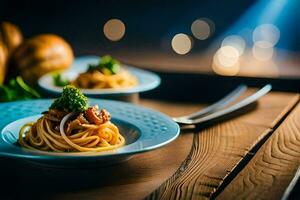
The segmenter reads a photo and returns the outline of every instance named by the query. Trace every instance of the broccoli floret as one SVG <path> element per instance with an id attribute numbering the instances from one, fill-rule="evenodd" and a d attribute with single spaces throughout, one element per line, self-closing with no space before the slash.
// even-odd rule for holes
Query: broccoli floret
<path id="1" fill-rule="evenodd" d="M 60 73 L 58 72 L 54 72 L 52 75 L 53 80 L 54 84 L 55 85 L 61 87 L 71 84 L 69 83 L 71 82 L 67 79 L 62 77 Z"/>
<path id="2" fill-rule="evenodd" d="M 75 112 L 79 111 L 80 112 L 84 111 L 89 107 L 87 97 L 84 96 L 80 90 L 73 86 L 69 85 L 63 88 L 63 91 L 60 97 L 54 101 L 50 107 L 50 109 L 62 109 L 71 112 Z"/>
<path id="3" fill-rule="evenodd" d="M 121 66 L 119 62 L 115 59 L 108 55 L 105 55 L 107 56 L 103 56 L 100 60 L 99 63 L 95 65 L 91 64 L 89 65 L 88 72 L 92 71 L 97 70 L 101 72 L 106 75 L 112 75 L 117 74 L 120 70 Z"/>

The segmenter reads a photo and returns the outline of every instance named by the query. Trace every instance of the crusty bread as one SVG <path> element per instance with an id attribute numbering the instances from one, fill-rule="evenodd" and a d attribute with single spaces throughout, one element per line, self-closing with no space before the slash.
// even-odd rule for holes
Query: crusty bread
<path id="1" fill-rule="evenodd" d="M 43 34 L 31 38 L 23 42 L 13 53 L 10 60 L 12 66 L 20 73 L 24 80 L 32 84 L 35 84 L 38 78 L 44 74 L 52 71 L 61 70 L 68 68 L 72 63 L 74 58 L 71 46 L 63 39 L 57 35 L 51 34 Z"/>
<path id="2" fill-rule="evenodd" d="M 7 55 L 7 50 L 5 46 L 1 41 L 0 43 L 0 85 L 3 84 L 5 77 L 6 73 L 6 69 Z"/>
<path id="3" fill-rule="evenodd" d="M 22 33 L 21 32 L 19 28 L 15 25 L 9 22 L 4 21 L 6 22 L 0 22 L 0 42 L 2 42 L 6 47 L 8 51 L 8 55 L 9 54 L 18 46 L 22 43 L 23 39 Z"/>

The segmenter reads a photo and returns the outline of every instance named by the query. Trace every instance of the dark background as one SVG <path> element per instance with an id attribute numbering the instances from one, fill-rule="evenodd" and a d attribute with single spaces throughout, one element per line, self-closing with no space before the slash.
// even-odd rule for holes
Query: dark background
<path id="1" fill-rule="evenodd" d="M 2 0 L 0 8 L 0 21 L 7 20 L 19 25 L 26 38 L 42 33 L 55 33 L 66 39 L 72 46 L 76 56 L 89 54 L 100 55 L 107 52 L 115 56 L 114 52 L 126 52 L 129 48 L 133 54 L 146 49 L 156 53 L 160 52 L 188 61 L 189 57 L 197 53 L 205 52 L 209 46 L 227 31 L 250 9 L 259 2 L 270 4 L 253 13 L 253 20 L 262 12 L 276 6 L 267 0 L 245 0 L 241 1 L 233 0 L 209 0 L 161 1 L 157 0 L 139 1 L 128 0 L 124 1 L 113 0 L 109 1 L 84 0 L 72 1 L 62 1 L 58 0 L 46 1 L 22 1 Z M 185 92 L 187 87 L 192 91 L 201 90 L 203 94 L 211 94 L 211 91 L 220 90 L 225 93 L 240 83 L 245 83 L 251 86 L 259 87 L 267 83 L 273 83 L 273 90 L 294 91 L 299 91 L 300 78 L 264 78 L 226 77 L 213 75 L 209 76 L 200 74 L 186 73 L 185 75 L 173 73 L 157 72 L 162 77 L 163 81 L 159 89 L 148 95 L 158 95 L 162 98 L 175 98 L 180 91 Z M 215 26 L 214 34 L 206 40 L 195 40 L 192 50 L 186 55 L 178 55 L 171 48 L 170 41 L 174 35 L 181 32 L 191 35 L 190 27 L 192 22 L 199 18 L 208 18 L 214 22 Z M 289 39 L 289 46 L 280 47 L 290 52 L 300 51 L 300 26 L 299 21 L 300 17 L 300 1 L 294 0 L 286 0 L 286 11 L 281 17 L 285 18 L 283 25 L 287 28 L 281 30 L 281 40 Z M 126 24 L 126 35 L 118 42 L 109 41 L 103 34 L 103 26 L 110 18 L 118 18 Z M 188 99 L 197 99 L 204 97 L 193 92 Z M 208 101 L 220 98 L 209 95 Z M 300 63 L 291 63 L 294 67 L 298 68 Z M 242 24 L 251 23 L 252 18 Z M 167 41 L 167 47 L 163 46 L 163 41 Z M 187 84 L 177 85 L 183 81 Z M 284 71 L 285 66 L 279 65 Z M 295 74 L 291 71 L 290 75 Z"/>
<path id="2" fill-rule="evenodd" d="M 197 42 L 192 51 L 204 51 L 213 40 L 232 25 L 246 9 L 256 1 L 250 0 L 237 1 L 235 0 L 217 1 L 205 0 L 166 1 L 153 0 L 143 1 L 118 1 L 114 0 L 108 1 L 97 1 L 93 0 L 85 1 L 61 1 L 57 0 L 47 1 L 14 1 L 2 0 L 0 8 L 0 21 L 7 20 L 19 25 L 25 36 L 28 37 L 41 33 L 55 33 L 61 36 L 70 42 L 76 54 L 95 53 L 99 50 L 104 50 L 108 48 L 118 49 L 127 48 L 139 49 L 142 48 L 149 48 L 160 51 L 171 51 L 171 49 L 164 49 L 161 44 L 164 39 L 171 39 L 176 33 L 181 32 L 190 34 L 190 26 L 193 21 L 199 18 L 204 17 L 211 19 L 215 24 L 215 32 L 213 36 L 206 40 Z M 112 42 L 105 38 L 103 31 L 103 26 L 108 19 L 117 18 L 122 20 L 126 26 L 126 32 L 124 38 L 118 42 Z"/>

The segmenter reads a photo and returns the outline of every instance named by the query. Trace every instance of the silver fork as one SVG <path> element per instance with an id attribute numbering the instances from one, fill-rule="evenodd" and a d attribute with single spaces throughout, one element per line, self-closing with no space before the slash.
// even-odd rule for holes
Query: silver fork
<path id="1" fill-rule="evenodd" d="M 232 102 L 244 92 L 247 88 L 246 86 L 242 85 L 227 95 L 219 101 L 215 103 L 214 104 L 194 113 L 187 115 L 173 118 L 174 121 L 180 124 L 185 125 L 199 124 L 222 117 L 226 116 L 251 104 L 255 102 L 260 98 L 269 92 L 272 88 L 271 84 L 267 84 L 256 92 L 233 105 L 226 108 L 225 108 L 228 104 Z"/>
<path id="2" fill-rule="evenodd" d="M 239 85 L 239 86 L 221 99 L 213 104 L 202 109 L 201 110 L 188 115 L 181 116 L 176 118 L 176 120 L 185 119 L 191 119 L 198 118 L 201 116 L 203 116 L 221 109 L 225 107 L 242 95 L 247 89 L 247 86 L 245 85 Z"/>

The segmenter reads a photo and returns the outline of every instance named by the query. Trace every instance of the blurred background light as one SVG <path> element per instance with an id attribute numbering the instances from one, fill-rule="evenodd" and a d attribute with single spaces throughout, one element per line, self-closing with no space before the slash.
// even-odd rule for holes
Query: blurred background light
<path id="1" fill-rule="evenodd" d="M 237 62 L 239 57 L 239 53 L 238 49 L 233 46 L 223 46 L 215 53 L 216 58 L 221 65 L 225 67 L 229 67 L 235 65 Z"/>
<path id="2" fill-rule="evenodd" d="M 283 49 L 289 49 L 296 31 L 292 31 L 288 35 L 286 30 L 290 30 L 292 19 L 289 18 L 295 14 L 291 10 L 295 10 L 297 0 L 275 0 L 271 1 L 265 0 L 257 0 L 242 15 L 217 38 L 214 41 L 210 46 L 209 51 L 215 52 L 213 59 L 212 68 L 216 73 L 226 75 L 232 75 L 234 74 L 246 76 L 258 76 L 259 74 L 263 74 L 274 77 L 278 75 L 278 68 L 276 63 L 279 62 L 279 59 L 284 59 L 284 53 Z M 236 58 L 233 48 L 228 48 L 228 46 L 233 47 L 239 52 L 239 56 Z M 225 49 L 229 54 L 222 53 Z M 225 46 L 227 48 L 220 49 Z"/>
<path id="3" fill-rule="evenodd" d="M 104 36 L 105 34 L 106 38 L 112 41 L 118 41 L 123 38 L 123 37 L 125 33 L 125 25 L 121 20 L 117 19 L 109 19 L 105 24 L 103 28 Z"/>
<path id="4" fill-rule="evenodd" d="M 188 35 L 181 33 L 179 33 L 174 36 L 171 42 L 172 47 L 175 52 L 182 55 L 186 54 L 191 50 L 192 46 L 192 40 Z"/>
<path id="5" fill-rule="evenodd" d="M 254 43 L 252 50 L 253 57 L 257 59 L 257 60 L 266 61 L 272 59 L 274 51 L 274 49 L 271 45 L 270 47 L 270 43 L 266 41 L 258 41 Z"/>
<path id="6" fill-rule="evenodd" d="M 212 21 L 207 19 L 198 19 L 194 21 L 191 26 L 191 31 L 194 37 L 200 40 L 204 40 L 208 38 L 213 32 L 214 26 Z"/>
<path id="7" fill-rule="evenodd" d="M 240 69 L 239 63 L 238 62 L 233 65 L 229 67 L 224 67 L 217 62 L 214 62 L 214 63 L 212 67 L 214 68 L 212 68 L 215 73 L 220 75 L 227 76 L 234 76 L 238 74 Z"/>
<path id="8" fill-rule="evenodd" d="M 214 41 L 218 44 L 226 37 L 232 35 L 237 35 L 242 36 L 246 43 L 246 47 L 252 48 L 253 42 L 262 41 L 266 41 L 270 43 L 270 46 L 285 46 L 285 48 L 288 43 L 288 39 L 292 40 L 292 38 L 295 34 L 295 31 L 290 33 L 291 38 L 287 37 L 285 30 L 290 29 L 291 23 L 293 20 L 288 16 L 294 15 L 292 11 L 293 9 L 296 10 L 295 8 L 297 0 L 257 0 L 242 14 L 236 22 L 235 22 Z M 280 35 L 285 34 L 284 39 L 280 39 Z M 216 44 L 213 46 L 216 47 Z"/>
<path id="9" fill-rule="evenodd" d="M 235 35 L 231 35 L 227 37 L 222 41 L 221 47 L 222 46 L 229 46 L 234 47 L 237 51 L 238 49 L 239 56 L 241 56 L 244 52 L 246 45 L 245 41 L 241 36 Z"/>
<path id="10" fill-rule="evenodd" d="M 233 46 L 222 46 L 215 54 L 213 58 L 212 68 L 214 72 L 221 75 L 232 76 L 236 75 L 239 71 L 240 67 L 239 60 L 239 53 L 238 49 Z"/>
<path id="11" fill-rule="evenodd" d="M 253 41 L 254 43 L 263 41 L 264 42 L 264 46 L 267 45 L 268 47 L 272 47 L 276 45 L 280 37 L 280 31 L 275 25 L 271 24 L 263 24 L 256 27 L 253 32 Z"/>

